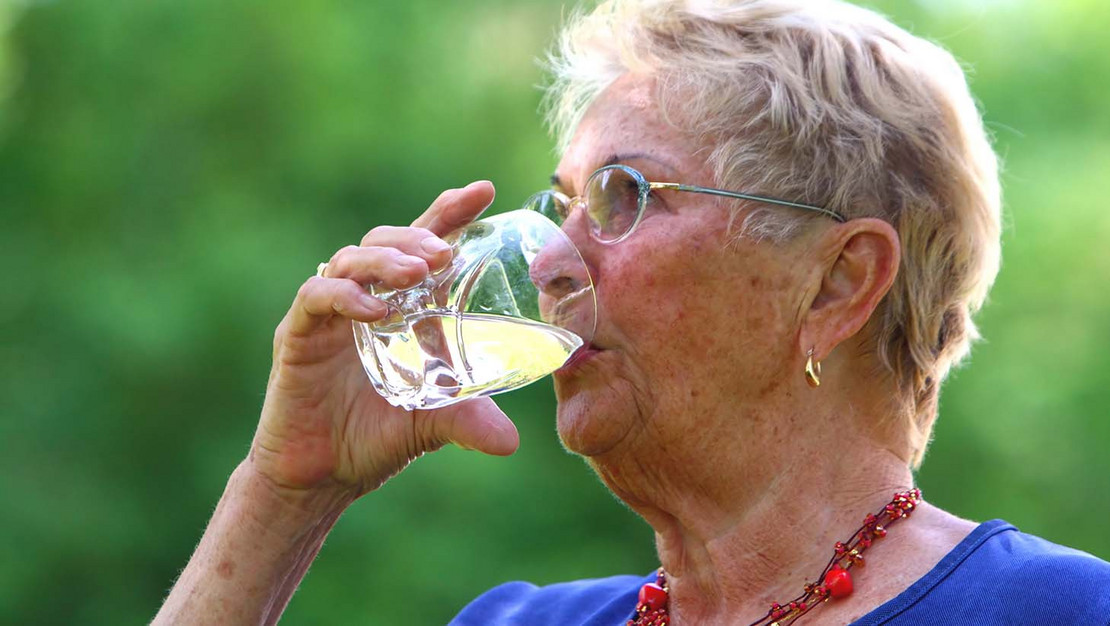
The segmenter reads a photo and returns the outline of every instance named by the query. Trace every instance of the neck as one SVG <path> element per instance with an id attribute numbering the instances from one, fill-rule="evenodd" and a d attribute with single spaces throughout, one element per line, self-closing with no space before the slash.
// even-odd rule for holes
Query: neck
<path id="1" fill-rule="evenodd" d="M 762 616 L 772 602 L 783 602 L 800 594 L 805 583 L 813 581 L 826 565 L 836 542 L 847 539 L 860 525 L 864 517 L 890 501 L 892 493 L 912 487 L 912 474 L 905 461 L 865 436 L 819 424 L 844 424 L 843 420 L 823 420 L 810 415 L 805 429 L 787 423 L 775 431 L 813 433 L 804 439 L 773 443 L 741 455 L 731 446 L 725 455 L 708 454 L 704 446 L 684 456 L 671 445 L 650 455 L 657 463 L 622 468 L 603 459 L 593 459 L 602 479 L 655 529 L 659 558 L 669 577 L 671 623 L 746 623 Z"/>
<path id="2" fill-rule="evenodd" d="M 730 623 L 737 617 L 759 618 L 772 602 L 784 603 L 801 593 L 805 584 L 816 580 L 830 558 L 835 542 L 845 540 L 860 527 L 863 518 L 889 502 L 894 492 L 908 490 L 913 480 L 907 467 L 891 456 L 877 455 L 859 467 L 859 472 L 843 472 L 848 468 L 826 467 L 829 473 L 811 474 L 809 480 L 779 480 L 742 512 L 707 536 L 679 515 L 656 527 L 657 550 L 670 579 L 673 615 L 690 623 L 715 623 L 715 616 L 726 616 L 723 622 Z"/>

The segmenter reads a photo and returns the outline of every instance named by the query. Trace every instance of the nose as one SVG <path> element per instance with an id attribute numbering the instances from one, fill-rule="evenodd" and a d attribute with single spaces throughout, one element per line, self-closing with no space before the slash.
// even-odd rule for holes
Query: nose
<path id="1" fill-rule="evenodd" d="M 552 237 L 541 249 L 529 268 L 529 275 L 532 282 L 544 296 L 557 300 L 564 298 L 570 294 L 592 284 L 588 269 L 574 245 L 568 238 Z"/>
<path id="2" fill-rule="evenodd" d="M 566 219 L 563 222 L 561 228 L 577 249 L 586 263 L 590 267 L 592 276 L 597 273 L 593 271 L 592 263 L 594 252 L 594 247 L 597 241 L 591 234 L 591 225 L 584 201 L 579 197 L 572 200 Z"/>
<path id="3" fill-rule="evenodd" d="M 545 322 L 571 331 L 588 341 L 592 338 L 596 312 L 593 284 L 589 268 L 573 242 L 567 229 L 576 218 L 573 214 L 563 228 L 568 237 L 552 237 L 542 247 L 529 268 L 529 277 L 538 290 L 541 316 Z"/>

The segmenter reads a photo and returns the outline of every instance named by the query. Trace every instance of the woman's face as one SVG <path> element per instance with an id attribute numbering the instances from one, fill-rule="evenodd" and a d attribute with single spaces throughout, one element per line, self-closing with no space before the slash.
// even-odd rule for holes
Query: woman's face
<path id="1" fill-rule="evenodd" d="M 649 203 L 642 220 L 630 237 L 616 244 L 604 244 L 590 238 L 582 210 L 571 215 L 564 227 L 580 249 L 593 275 L 598 298 L 598 320 L 594 343 L 598 350 L 555 374 L 559 434 L 569 450 L 594 458 L 629 451 L 682 455 L 713 449 L 727 431 L 732 439 L 773 402 L 781 402 L 790 392 L 785 377 L 801 373 L 786 370 L 795 357 L 802 279 L 806 271 L 797 246 L 729 240 L 729 208 L 711 195 L 661 190 Z M 641 171 L 648 180 L 714 185 L 698 146 L 663 121 L 653 102 L 651 83 L 626 78 L 616 83 L 592 106 L 557 168 L 558 187 L 570 196 L 578 195 L 590 174 L 601 166 L 619 162 Z"/>

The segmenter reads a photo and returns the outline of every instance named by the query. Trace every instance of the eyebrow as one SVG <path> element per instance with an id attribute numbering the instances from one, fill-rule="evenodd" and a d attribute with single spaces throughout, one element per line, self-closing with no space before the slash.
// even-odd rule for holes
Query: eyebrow
<path id="1" fill-rule="evenodd" d="M 617 164 L 621 164 L 633 160 L 647 160 L 663 166 L 673 172 L 678 170 L 671 163 L 646 153 L 617 153 L 612 155 L 599 167 L 603 167 Z M 566 192 L 567 188 L 557 173 L 553 173 L 550 179 L 551 186 Z"/>

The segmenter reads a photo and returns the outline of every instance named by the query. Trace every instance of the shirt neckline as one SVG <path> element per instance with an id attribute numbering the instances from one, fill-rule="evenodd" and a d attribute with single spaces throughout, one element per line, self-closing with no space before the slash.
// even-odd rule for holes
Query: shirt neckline
<path id="1" fill-rule="evenodd" d="M 948 553 L 928 572 L 895 597 L 879 606 L 852 623 L 852 626 L 870 626 L 882 624 L 908 609 L 924 597 L 953 572 L 969 557 L 990 538 L 999 533 L 1011 530 L 1018 530 L 1012 524 L 1000 519 L 994 519 L 980 524 Z"/>
<path id="2" fill-rule="evenodd" d="M 962 564 L 966 559 L 989 539 L 998 533 L 1010 530 L 1018 530 L 1011 524 L 999 518 L 981 523 L 975 528 L 951 550 L 928 572 L 895 597 L 872 610 L 852 623 L 851 626 L 874 626 L 885 622 L 906 610 L 919 601 Z M 641 582 L 656 582 L 656 572 L 652 572 Z"/>

